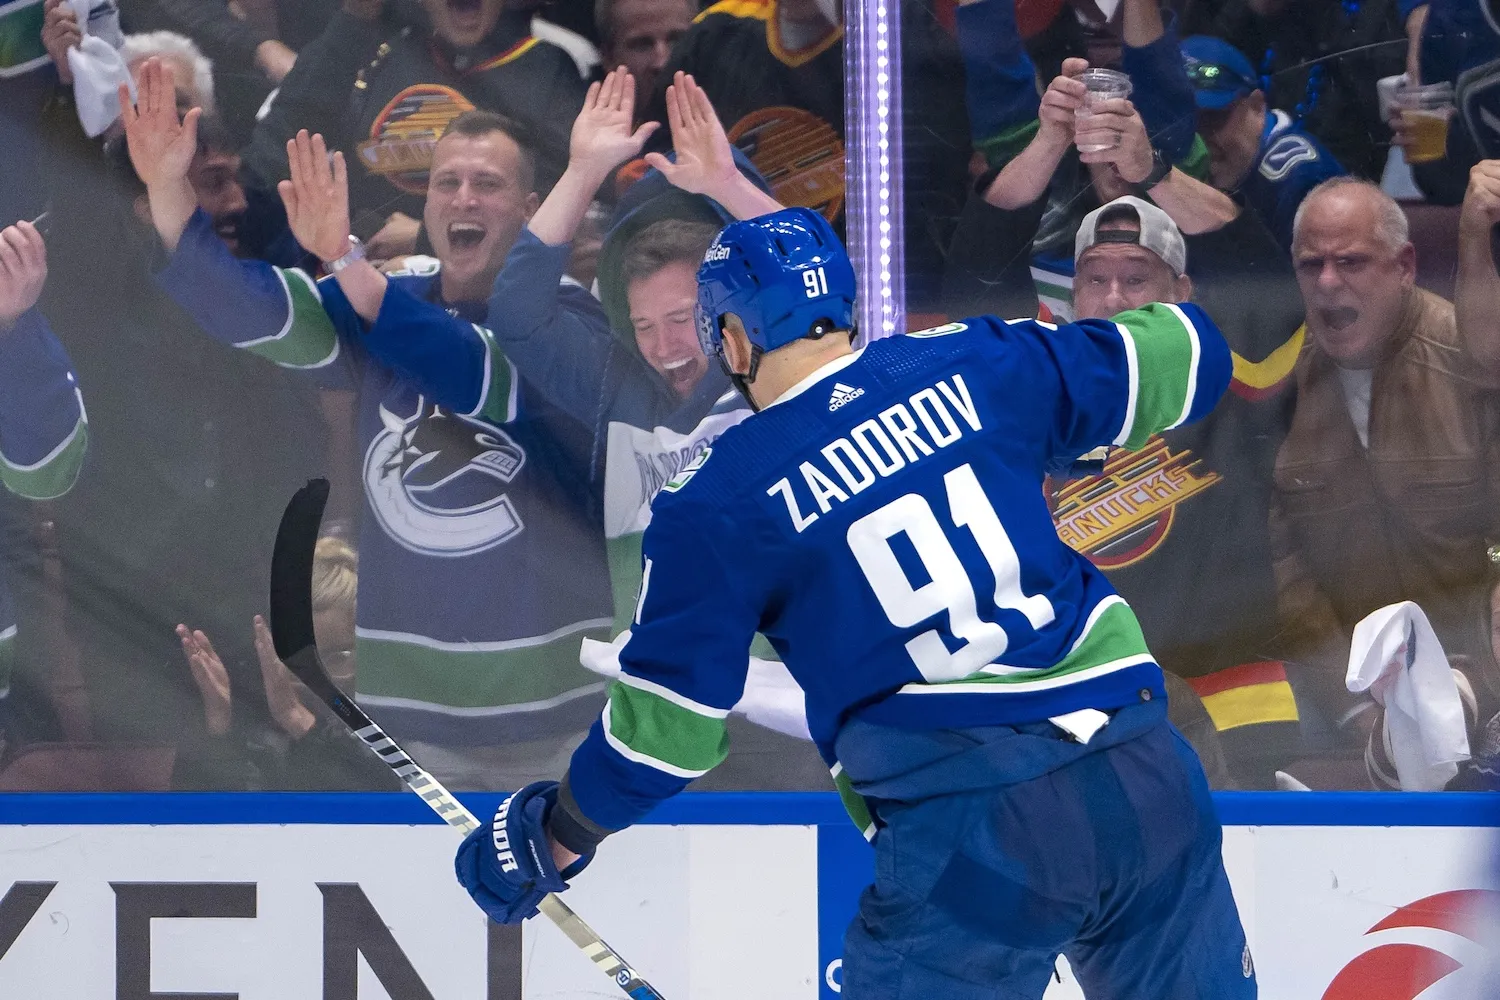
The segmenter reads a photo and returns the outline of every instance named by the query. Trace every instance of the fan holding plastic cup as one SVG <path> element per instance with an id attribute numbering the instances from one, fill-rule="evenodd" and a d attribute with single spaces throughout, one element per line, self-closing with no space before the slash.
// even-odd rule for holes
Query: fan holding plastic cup
<path id="1" fill-rule="evenodd" d="M 1076 112 L 1075 130 L 1077 147 L 1081 153 L 1099 152 L 1120 144 L 1119 132 L 1108 129 L 1091 128 L 1090 121 L 1108 101 L 1128 99 L 1133 88 L 1129 77 L 1123 72 L 1102 68 L 1089 68 L 1076 77 L 1086 88 L 1082 104 Z"/>

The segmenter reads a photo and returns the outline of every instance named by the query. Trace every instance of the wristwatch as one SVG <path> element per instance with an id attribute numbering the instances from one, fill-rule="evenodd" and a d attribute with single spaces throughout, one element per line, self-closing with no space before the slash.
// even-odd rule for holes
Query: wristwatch
<path id="1" fill-rule="evenodd" d="M 1152 166 L 1146 177 L 1132 185 L 1135 194 L 1142 197 L 1147 196 L 1149 190 L 1165 180 L 1172 170 L 1174 166 L 1159 149 L 1152 146 Z"/>
<path id="2" fill-rule="evenodd" d="M 350 234 L 349 238 L 349 248 L 343 255 L 336 259 L 325 263 L 325 269 L 330 274 L 335 274 L 356 262 L 366 259 L 365 245 L 356 237 Z"/>

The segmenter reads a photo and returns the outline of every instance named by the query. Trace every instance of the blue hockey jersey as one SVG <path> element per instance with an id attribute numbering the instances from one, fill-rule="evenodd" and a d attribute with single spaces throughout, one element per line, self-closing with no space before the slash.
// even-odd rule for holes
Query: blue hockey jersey
<path id="1" fill-rule="evenodd" d="M 1273 109 L 1267 113 L 1260 147 L 1255 163 L 1241 184 L 1239 192 L 1245 204 L 1259 215 L 1284 250 L 1290 251 L 1295 213 L 1305 196 L 1321 182 L 1347 172 L 1316 138 L 1298 125 L 1283 111 Z"/>
<path id="2" fill-rule="evenodd" d="M 315 281 L 303 271 L 232 259 L 202 211 L 195 214 L 158 283 L 212 336 L 331 386 L 356 390 L 363 498 L 356 624 L 359 699 L 398 737 L 459 746 L 513 743 L 582 730 L 597 712 L 602 687 L 577 661 L 582 636 L 608 636 L 611 608 L 602 535 L 589 489 L 590 430 L 543 400 L 518 374 L 482 324 L 485 302 L 442 306 L 436 261 L 416 272 L 392 276 L 375 323 L 365 324 L 332 278 Z M 452 394 L 467 400 L 461 409 L 440 404 Z"/>
<path id="3" fill-rule="evenodd" d="M 603 831 L 622 829 L 725 758 L 725 716 L 742 694 L 750 636 L 762 631 L 805 691 L 809 727 L 862 829 L 869 822 L 836 761 L 839 731 L 851 718 L 903 729 L 957 728 L 1039 720 L 1086 708 L 1111 709 L 1163 694 L 1163 682 L 1131 610 L 1090 562 L 1058 540 L 1040 485 L 1047 467 L 1107 443 L 1137 448 L 1153 434 L 1201 417 L 1212 409 L 1231 379 L 1231 354 L 1215 326 L 1195 305 L 1164 305 L 1067 326 L 982 317 L 880 342 L 819 369 L 762 412 L 729 430 L 659 494 L 643 544 L 643 575 L 631 637 L 604 713 L 572 760 L 562 799 Z"/>
<path id="4" fill-rule="evenodd" d="M 26 499 L 45 500 L 61 496 L 71 488 L 80 471 L 88 440 L 87 418 L 70 361 L 39 311 L 31 308 L 8 330 L 0 330 L 0 482 L 10 493 Z M 0 700 L 8 694 L 17 628 L 10 592 L 0 571 Z"/>

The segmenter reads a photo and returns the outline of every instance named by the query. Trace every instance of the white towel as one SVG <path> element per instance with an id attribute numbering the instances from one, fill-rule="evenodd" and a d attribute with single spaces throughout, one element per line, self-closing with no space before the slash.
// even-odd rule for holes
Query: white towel
<path id="1" fill-rule="evenodd" d="M 122 83 L 128 85 L 133 100 L 136 93 L 134 83 L 118 50 L 123 43 L 118 11 L 109 0 L 68 0 L 84 36 L 80 44 L 69 49 L 66 56 L 74 79 L 74 97 L 80 121 L 89 137 L 97 137 L 106 131 L 121 115 L 117 90 Z"/>
<path id="2" fill-rule="evenodd" d="M 732 710 L 758 725 L 800 739 L 811 740 L 806 715 L 805 694 L 781 662 L 750 656 L 746 683 L 742 697 Z M 631 634 L 627 629 L 609 643 L 584 638 L 579 661 L 592 672 L 615 679 L 621 672 L 619 656 Z"/>
<path id="3" fill-rule="evenodd" d="M 1413 602 L 1403 602 L 1377 610 L 1359 623 L 1354 630 L 1346 679 L 1347 688 L 1353 693 L 1369 692 L 1385 709 L 1385 724 L 1392 757 L 1403 790 L 1440 790 L 1457 772 L 1457 763 L 1470 757 L 1462 700 L 1446 657 L 1423 610 Z"/>

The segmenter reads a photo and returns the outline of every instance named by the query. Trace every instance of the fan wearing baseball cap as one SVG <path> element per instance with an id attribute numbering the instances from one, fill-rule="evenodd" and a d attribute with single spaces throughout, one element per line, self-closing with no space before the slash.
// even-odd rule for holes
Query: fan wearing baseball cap
<path id="1" fill-rule="evenodd" d="M 1198 130 L 1209 150 L 1211 184 L 1233 196 L 1262 219 L 1284 249 L 1290 248 L 1294 215 L 1304 196 L 1323 180 L 1347 173 L 1330 152 L 1282 110 L 1268 109 L 1265 94 L 1256 71 L 1246 56 L 1221 38 L 1198 35 L 1184 39 L 1180 46 L 1187 74 L 1194 88 Z"/>
<path id="2" fill-rule="evenodd" d="M 1104 318 L 1154 302 L 1184 302 L 1192 299 L 1192 281 L 1186 274 L 1186 247 L 1181 231 L 1163 210 L 1137 197 L 1124 196 L 1086 215 L 1075 241 L 1074 315 L 1077 319 Z"/>

